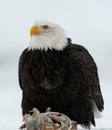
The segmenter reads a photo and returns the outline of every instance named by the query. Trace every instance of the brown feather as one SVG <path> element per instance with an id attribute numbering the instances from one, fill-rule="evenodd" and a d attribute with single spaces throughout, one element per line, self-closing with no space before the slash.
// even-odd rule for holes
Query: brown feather
<path id="1" fill-rule="evenodd" d="M 104 103 L 100 88 L 97 67 L 92 57 L 86 49 L 82 46 L 76 44 L 72 44 L 69 38 L 68 41 L 68 46 L 61 51 L 51 50 L 50 49 L 46 51 L 36 50 L 31 50 L 25 49 L 22 54 L 20 58 L 19 65 L 19 80 L 20 86 L 23 92 L 22 106 L 23 114 L 27 113 L 30 110 L 34 107 L 37 107 L 41 112 L 45 112 L 45 111 L 47 107 L 51 107 L 52 111 L 58 111 L 63 113 L 67 115 L 73 120 L 77 121 L 80 124 L 85 126 L 86 127 L 90 127 L 91 123 L 95 125 L 93 110 L 93 103 L 94 101 L 100 112 L 101 111 L 103 110 Z"/>

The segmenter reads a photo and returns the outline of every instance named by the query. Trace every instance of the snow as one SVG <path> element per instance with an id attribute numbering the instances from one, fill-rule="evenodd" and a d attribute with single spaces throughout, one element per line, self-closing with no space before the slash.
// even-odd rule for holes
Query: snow
<path id="1" fill-rule="evenodd" d="M 7 129 L 9 130 L 10 128 L 15 130 L 18 129 L 20 124 L 21 124 L 22 120 L 20 106 L 20 101 L 21 97 L 20 99 L 21 96 L 20 91 L 16 89 L 2 89 L 0 92 L 0 117 L 1 117 L 0 120 L 0 130 L 3 130 Z"/>

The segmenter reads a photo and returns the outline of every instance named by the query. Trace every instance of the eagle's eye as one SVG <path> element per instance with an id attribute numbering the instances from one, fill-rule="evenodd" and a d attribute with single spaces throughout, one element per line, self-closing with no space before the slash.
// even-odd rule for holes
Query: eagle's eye
<path id="1" fill-rule="evenodd" d="M 44 25 L 43 27 L 44 29 L 48 29 L 50 27 L 48 25 Z"/>

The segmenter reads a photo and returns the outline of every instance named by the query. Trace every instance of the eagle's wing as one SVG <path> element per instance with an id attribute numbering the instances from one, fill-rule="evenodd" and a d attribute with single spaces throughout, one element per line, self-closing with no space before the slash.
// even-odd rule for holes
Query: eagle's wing
<path id="1" fill-rule="evenodd" d="M 25 62 L 27 57 L 26 54 L 27 56 L 27 49 L 25 49 L 22 53 L 20 57 L 19 62 L 18 75 L 19 80 L 20 88 L 23 89 L 24 83 L 27 87 L 29 85 L 27 83 L 29 82 L 25 82 L 25 71 L 24 73 L 25 69 L 25 64 L 28 64 Z"/>
<path id="2" fill-rule="evenodd" d="M 80 86 L 86 86 L 87 92 L 88 90 L 88 94 L 87 96 L 93 99 L 96 105 L 101 112 L 104 108 L 104 103 L 100 87 L 98 75 L 97 67 L 92 57 L 86 49 L 82 46 L 75 44 L 71 44 L 70 53 L 72 61 L 73 67 L 74 65 L 76 72 L 77 70 L 77 75 L 79 80 Z"/>
<path id="3" fill-rule="evenodd" d="M 29 85 L 31 84 L 32 80 L 28 80 L 29 78 L 27 74 L 26 73 L 27 70 L 31 71 L 29 69 L 30 64 L 27 63 L 28 61 L 27 57 L 28 59 L 28 49 L 25 49 L 22 53 L 20 57 L 19 62 L 18 75 L 20 88 L 21 88 L 23 93 L 22 94 L 22 103 L 21 101 L 22 113 L 23 115 L 29 112 L 33 107 L 33 106 L 30 101 L 29 99 L 30 93 L 29 95 L 30 90 L 29 89 Z"/>

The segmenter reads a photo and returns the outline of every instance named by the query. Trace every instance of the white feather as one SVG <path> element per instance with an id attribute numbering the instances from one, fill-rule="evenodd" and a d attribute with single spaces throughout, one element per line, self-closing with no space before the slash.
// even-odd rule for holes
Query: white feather
<path id="1" fill-rule="evenodd" d="M 48 25 L 49 27 L 49 29 L 47 30 L 45 30 L 45 32 L 38 35 L 33 35 L 31 38 L 29 46 L 29 50 L 39 49 L 40 50 L 46 50 L 51 49 L 62 50 L 65 46 L 66 48 L 67 43 L 66 34 L 65 36 L 65 31 L 58 25 L 50 22 L 42 21 L 37 21 L 35 24 L 36 26 L 37 24 L 42 31 L 42 26 L 44 25 Z"/>
<path id="2" fill-rule="evenodd" d="M 102 116 L 101 112 L 99 111 L 95 103 L 93 101 L 93 109 L 95 118 L 101 118 Z"/>

